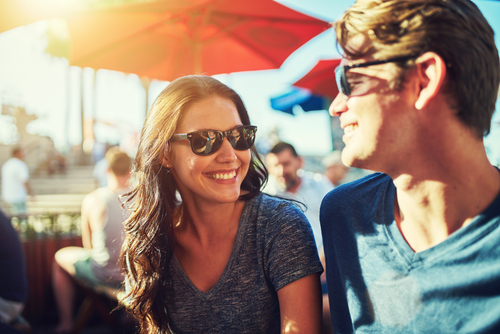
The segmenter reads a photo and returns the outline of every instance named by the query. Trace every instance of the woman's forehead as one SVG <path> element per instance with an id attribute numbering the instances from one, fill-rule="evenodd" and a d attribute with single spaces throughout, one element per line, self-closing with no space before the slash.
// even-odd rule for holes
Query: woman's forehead
<path id="1" fill-rule="evenodd" d="M 238 111 L 233 101 L 222 97 L 214 96 L 196 102 L 190 105 L 182 114 L 178 123 L 177 132 L 188 132 L 206 129 L 223 130 L 231 129 L 238 125 L 242 124 Z"/>

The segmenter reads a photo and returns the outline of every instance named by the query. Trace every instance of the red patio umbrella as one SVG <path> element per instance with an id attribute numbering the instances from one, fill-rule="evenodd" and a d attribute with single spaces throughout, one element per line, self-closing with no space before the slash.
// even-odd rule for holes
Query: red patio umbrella
<path id="1" fill-rule="evenodd" d="M 204 73 L 210 75 L 222 73 L 279 68 L 289 55 L 313 37 L 329 28 L 329 23 L 298 12 L 271 0 L 163 0 L 159 1 L 117 6 L 107 9 L 73 15 L 68 21 L 71 38 L 72 50 L 70 64 L 78 66 L 121 71 L 164 80 L 171 80 L 183 75 Z"/>
<path id="2" fill-rule="evenodd" d="M 340 63 L 341 59 L 331 59 L 329 60 L 321 60 L 303 77 L 293 84 L 293 86 L 304 88 L 309 90 L 314 94 L 334 99 L 338 95 L 338 90 L 335 79 L 335 69 Z"/>

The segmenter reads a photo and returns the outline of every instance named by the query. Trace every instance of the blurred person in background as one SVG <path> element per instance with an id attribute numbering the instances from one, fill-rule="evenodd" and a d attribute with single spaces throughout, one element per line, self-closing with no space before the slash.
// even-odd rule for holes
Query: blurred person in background
<path id="1" fill-rule="evenodd" d="M 302 168 L 304 163 L 303 159 L 296 151 L 293 145 L 285 142 L 278 142 L 270 151 L 265 158 L 270 172 L 275 178 L 277 184 L 270 183 L 264 190 L 267 193 L 281 197 L 296 200 L 305 205 L 306 209 L 304 213 L 306 216 L 313 230 L 317 248 L 320 251 L 323 245 L 319 217 L 320 204 L 323 198 L 333 187 L 332 183 L 323 175 L 317 173 L 309 175 L 311 173 L 306 173 L 302 176 L 299 176 L 299 172 Z"/>
<path id="2" fill-rule="evenodd" d="M 349 171 L 349 167 L 345 166 L 342 162 L 341 157 L 341 150 L 336 150 L 331 152 L 322 159 L 322 165 L 324 166 L 325 170 L 324 174 L 330 181 L 334 185 L 332 186 L 336 187 L 341 184 L 344 179 Z"/>
<path id="3" fill-rule="evenodd" d="M 105 187 L 107 184 L 107 172 L 109 167 L 109 163 L 105 157 L 106 151 L 115 146 L 110 146 L 107 144 L 100 143 L 96 143 L 96 148 L 94 154 L 94 158 L 96 162 L 94 166 L 92 174 L 95 180 L 98 187 Z M 100 153 L 102 150 L 104 153 Z"/>
<path id="4" fill-rule="evenodd" d="M 134 166 L 134 181 L 136 186 L 130 195 L 131 218 L 126 222 L 126 235 L 122 252 L 127 274 L 127 309 L 140 321 L 141 333 L 298 333 L 317 334 L 321 332 L 321 301 L 319 276 L 322 271 L 310 226 L 302 212 L 290 202 L 262 194 L 261 189 L 267 178 L 267 172 L 254 146 L 256 127 L 251 125 L 244 103 L 236 92 L 212 77 L 204 76 L 186 76 L 172 81 L 158 97 L 146 117 Z"/>
<path id="5" fill-rule="evenodd" d="M 2 197 L 5 202 L 9 204 L 10 208 L 10 215 L 25 215 L 27 212 L 27 208 L 26 204 L 28 195 L 33 197 L 33 192 L 29 183 L 29 171 L 28 167 L 24 161 L 24 150 L 20 147 L 14 147 L 12 151 L 12 157 L 4 163 L 1 170 L 2 184 Z"/>
<path id="6" fill-rule="evenodd" d="M 75 288 L 73 278 L 90 287 L 97 285 L 104 285 L 119 288 L 123 281 L 122 268 L 118 262 L 124 228 L 123 222 L 126 220 L 127 214 L 121 203 L 120 196 L 130 191 L 128 184 L 130 173 L 131 161 L 129 156 L 116 147 L 108 150 L 105 156 L 109 166 L 107 173 L 107 186 L 99 188 L 89 194 L 83 199 L 81 216 L 82 224 L 82 237 L 83 247 L 69 247 L 63 248 L 56 252 L 52 272 L 52 282 L 59 314 L 59 323 L 56 328 L 57 333 L 69 333 L 73 328 L 73 307 Z"/>
<path id="7" fill-rule="evenodd" d="M 475 4 L 468 0 L 358 0 L 334 25 L 338 42 L 345 54 L 336 72 L 339 93 L 330 106 L 330 115 L 339 117 L 344 130 L 342 160 L 346 165 L 378 172 L 336 188 L 325 197 L 320 210 L 325 248 L 327 277 L 333 330 L 338 333 L 500 333 L 500 170 L 492 165 L 486 155 L 482 137 L 489 133 L 500 81 L 500 63 L 493 30 Z"/>
<path id="8" fill-rule="evenodd" d="M 267 193 L 281 197 L 296 200 L 301 203 L 306 207 L 304 212 L 312 228 L 320 260 L 323 266 L 325 265 L 323 246 L 319 217 L 320 205 L 323 198 L 334 187 L 327 177 L 318 173 L 313 174 L 309 173 L 299 176 L 299 172 L 302 168 L 304 163 L 303 159 L 296 151 L 293 145 L 285 142 L 278 142 L 270 151 L 266 157 L 266 162 L 271 174 L 274 178 L 264 190 Z M 323 299 L 323 325 L 325 334 L 331 333 L 330 326 L 329 306 L 325 273 L 321 274 L 321 283 Z"/>
<path id="9" fill-rule="evenodd" d="M 0 326 L 0 333 L 9 332 L 7 326 L 20 329 L 25 329 L 26 325 L 22 319 L 21 314 L 28 296 L 28 283 L 27 279 L 25 259 L 21 242 L 18 234 L 11 225 L 9 220 L 0 210 L 0 322 L 6 325 L 4 327 Z"/>

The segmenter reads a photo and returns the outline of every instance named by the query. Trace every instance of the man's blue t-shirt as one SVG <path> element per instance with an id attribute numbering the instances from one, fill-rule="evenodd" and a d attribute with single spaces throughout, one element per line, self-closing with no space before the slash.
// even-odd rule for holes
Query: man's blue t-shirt
<path id="1" fill-rule="evenodd" d="M 338 187 L 328 194 L 323 201 L 320 214 L 326 259 L 326 271 L 333 328 L 335 333 L 423 333 L 500 333 L 500 194 L 483 213 L 475 217 L 470 224 L 456 231 L 440 244 L 416 254 L 405 241 L 394 220 L 395 187 L 390 177 L 384 174 L 376 173 L 354 182 Z"/>

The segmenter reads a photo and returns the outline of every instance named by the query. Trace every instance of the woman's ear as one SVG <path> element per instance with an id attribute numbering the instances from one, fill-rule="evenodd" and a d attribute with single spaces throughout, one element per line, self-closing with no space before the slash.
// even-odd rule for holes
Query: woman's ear
<path id="1" fill-rule="evenodd" d="M 433 52 L 426 52 L 417 58 L 415 66 L 416 66 L 415 76 L 418 81 L 419 89 L 417 100 L 415 102 L 415 108 L 420 110 L 429 104 L 430 101 L 439 93 L 443 86 L 444 80 L 446 76 L 446 65 L 443 59 L 437 54 Z"/>
<path id="2" fill-rule="evenodd" d="M 169 162 L 169 160 L 165 157 L 163 158 L 161 163 L 163 167 L 167 168 L 171 168 L 173 167 Z"/>
<path id="3" fill-rule="evenodd" d="M 161 165 L 166 168 L 171 168 L 173 167 L 171 161 L 170 162 L 171 158 L 169 152 L 166 147 L 165 150 L 163 154 L 163 159 L 162 157 Z"/>

